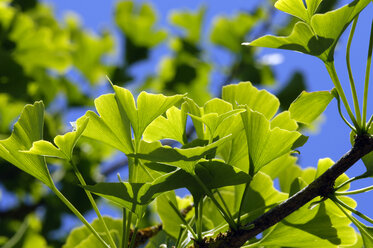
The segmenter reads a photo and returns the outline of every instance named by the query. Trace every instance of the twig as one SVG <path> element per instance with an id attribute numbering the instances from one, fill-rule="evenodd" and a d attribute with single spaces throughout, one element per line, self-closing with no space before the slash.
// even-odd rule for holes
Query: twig
<path id="1" fill-rule="evenodd" d="M 240 247 L 247 241 L 272 226 L 278 223 L 283 219 L 316 197 L 326 197 L 334 192 L 334 181 L 361 158 L 373 150 L 373 136 L 363 135 L 356 137 L 355 144 L 349 152 L 348 152 L 324 173 L 309 185 L 285 201 L 246 225 L 248 227 L 251 225 L 255 227 L 246 230 L 242 229 L 235 232 L 231 231 L 218 235 L 216 238 L 212 238 L 206 241 L 203 247 L 218 248 L 224 248 L 229 247 L 231 248 Z"/>

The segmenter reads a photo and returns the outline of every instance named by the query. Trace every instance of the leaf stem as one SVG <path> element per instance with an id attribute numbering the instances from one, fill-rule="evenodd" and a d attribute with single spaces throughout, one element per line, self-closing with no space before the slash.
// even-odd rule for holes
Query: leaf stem
<path id="1" fill-rule="evenodd" d="M 126 227 L 124 241 L 124 247 L 126 248 L 130 246 L 128 246 L 129 244 L 129 238 L 131 229 L 132 215 L 132 211 L 130 211 L 128 210 L 127 224 Z M 127 213 L 127 210 L 126 211 Z"/>
<path id="2" fill-rule="evenodd" d="M 347 180 L 338 186 L 334 189 L 336 191 L 343 187 L 344 186 L 352 182 L 361 178 L 363 177 L 360 176 L 356 176 L 358 177 L 353 177 Z"/>
<path id="3" fill-rule="evenodd" d="M 363 107 L 363 122 L 364 128 L 366 124 L 367 112 L 367 108 L 368 94 L 368 90 L 370 75 L 371 64 L 373 48 L 373 19 L 372 21 L 371 28 L 369 45 L 367 62 L 366 66 L 366 70 L 364 88 Z"/>
<path id="4" fill-rule="evenodd" d="M 335 192 L 335 195 L 351 195 L 356 194 L 363 193 L 373 190 L 373 186 L 369 186 L 369 187 L 362 188 L 357 190 L 350 191 L 340 192 Z"/>
<path id="5" fill-rule="evenodd" d="M 121 248 L 125 248 L 126 247 L 125 243 L 126 245 L 126 238 L 125 240 L 126 234 L 126 222 L 127 212 L 125 208 L 123 208 L 122 219 L 122 241 Z M 127 244 L 128 246 L 128 242 L 127 240 Z"/>
<path id="6" fill-rule="evenodd" d="M 361 116 L 359 104 L 354 80 L 351 68 L 350 59 L 350 51 L 351 45 L 358 19 L 359 16 L 357 15 L 353 22 L 349 36 L 349 37 L 346 50 L 346 61 L 350 84 L 352 94 L 354 105 L 355 112 L 357 120 L 357 122 L 362 124 L 361 120 Z"/>
<path id="7" fill-rule="evenodd" d="M 239 227 L 240 225 L 241 219 L 241 215 L 243 207 L 244 200 L 247 194 L 249 188 L 250 182 L 249 182 L 247 183 L 246 183 L 245 187 L 241 200 L 240 204 L 237 218 L 237 222 L 236 222 Z"/>
<path id="8" fill-rule="evenodd" d="M 358 228 L 360 232 L 364 232 L 367 236 L 371 237 L 371 234 L 366 231 L 365 225 L 364 225 L 358 221 L 357 220 L 357 219 L 352 216 L 348 213 L 347 213 L 345 209 L 336 202 L 333 201 L 336 206 L 349 218 L 351 222 L 355 224 Z"/>
<path id="9" fill-rule="evenodd" d="M 110 245 L 112 248 L 116 248 L 117 247 L 114 241 L 106 224 L 97 206 L 95 201 L 92 196 L 92 195 L 89 191 L 84 189 L 85 192 L 90 202 L 100 221 L 108 237 Z M 70 160 L 69 162 L 74 171 L 75 174 L 82 186 L 86 186 L 86 183 L 83 177 L 77 167 L 74 162 Z"/>
<path id="10" fill-rule="evenodd" d="M 222 202 L 224 207 L 228 214 L 231 219 L 233 219 L 233 217 L 226 203 L 226 202 L 222 196 L 219 190 L 220 189 L 216 189 L 215 193 L 216 192 L 218 194 L 219 198 Z"/>
<path id="11" fill-rule="evenodd" d="M 66 199 L 64 195 L 54 186 L 52 186 L 51 189 L 72 212 L 77 216 L 82 223 L 86 225 L 86 226 L 93 234 L 105 247 L 110 248 L 110 247 L 102 238 L 97 232 L 82 215 L 70 202 L 70 201 Z"/>
<path id="12" fill-rule="evenodd" d="M 349 123 L 343 115 L 342 110 L 341 112 L 340 99 L 338 94 L 336 97 L 337 101 L 337 105 L 339 114 L 341 118 L 346 124 L 348 126 L 356 133 L 357 133 L 356 128 L 354 126 L 353 127 L 351 123 Z"/>
<path id="13" fill-rule="evenodd" d="M 181 243 L 181 241 L 185 228 L 186 228 L 185 225 L 182 225 L 180 228 L 180 229 L 179 233 L 178 238 L 175 245 L 176 248 L 180 248 L 179 247 Z"/>
<path id="14" fill-rule="evenodd" d="M 189 224 L 181 214 L 178 208 L 174 205 L 172 201 L 168 200 L 168 202 L 172 208 L 179 217 L 186 227 L 190 232 L 192 235 L 194 239 L 198 240 L 198 238 L 196 234 Z"/>
<path id="15" fill-rule="evenodd" d="M 194 177 L 203 189 L 217 207 L 222 215 L 222 216 L 227 222 L 233 230 L 237 230 L 237 226 L 235 222 L 229 216 L 216 199 L 212 193 L 207 187 L 201 180 L 197 175 L 193 175 Z"/>
<path id="16" fill-rule="evenodd" d="M 337 197 L 333 196 L 331 197 L 330 197 L 333 201 L 337 203 L 344 208 L 355 214 L 365 220 L 373 224 L 373 219 L 370 218 L 360 212 L 349 206 L 339 199 Z"/>
<path id="17" fill-rule="evenodd" d="M 131 242 L 129 247 L 132 248 L 134 247 L 136 240 L 137 233 L 139 224 L 141 220 L 141 218 L 138 218 L 136 221 L 135 227 L 133 233 L 131 237 Z"/>
<path id="18" fill-rule="evenodd" d="M 334 63 L 333 61 L 331 62 L 326 62 L 325 65 L 328 72 L 341 99 L 345 107 L 350 118 L 358 132 L 360 132 L 361 128 L 359 124 L 356 120 L 352 112 L 342 87 L 335 69 Z"/>
<path id="19" fill-rule="evenodd" d="M 195 207 L 195 216 L 197 216 L 196 223 L 196 230 L 199 242 L 202 241 L 202 228 L 203 210 L 203 199 L 202 201 L 201 199 Z"/>

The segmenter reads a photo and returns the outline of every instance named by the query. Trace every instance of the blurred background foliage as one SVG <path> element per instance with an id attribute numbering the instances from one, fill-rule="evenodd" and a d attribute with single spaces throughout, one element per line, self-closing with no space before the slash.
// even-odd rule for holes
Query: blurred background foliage
<path id="1" fill-rule="evenodd" d="M 175 10 L 168 17 L 171 28 L 160 26 L 157 21 L 157 10 L 149 3 L 138 4 L 134 1 L 118 1 L 113 8 L 113 19 L 120 36 L 118 40 L 113 33 L 105 30 L 97 34 L 85 29 L 82 25 L 78 15 L 69 13 L 62 22 L 57 20 L 51 7 L 37 0 L 0 0 L 0 138 L 4 139 L 10 135 L 11 129 L 24 105 L 39 100 L 43 100 L 48 112 L 45 123 L 44 138 L 48 140 L 70 129 L 66 124 L 66 115 L 92 108 L 94 97 L 108 84 L 105 78 L 106 74 L 115 84 L 131 88 L 135 93 L 144 90 L 168 94 L 188 92 L 188 96 L 192 98 L 201 105 L 213 96 L 219 96 L 221 86 L 242 81 L 251 81 L 257 88 L 271 87 L 276 89 L 282 108 L 286 109 L 302 90 L 308 88 L 301 72 L 295 70 L 286 85 L 276 88 L 276 76 L 271 68 L 271 61 L 259 59 L 257 48 L 239 45 L 243 42 L 267 33 L 288 34 L 296 20 L 289 18 L 273 27 L 271 19 L 274 15 L 273 0 L 261 1 L 250 11 L 237 11 L 235 15 L 229 16 L 218 15 L 206 26 L 205 13 L 209 6 L 201 6 L 197 11 Z M 63 235 L 55 235 L 56 231 L 61 229 L 62 221 L 70 212 L 60 201 L 44 187 L 30 176 L 1 160 L 0 169 L 0 246 L 12 244 L 16 247 L 61 247 L 68 232 Z M 127 163 L 121 158 L 102 169 L 101 165 L 115 153 L 112 149 L 88 140 L 81 141 L 75 151 L 75 159 L 88 184 L 103 180 L 113 175 Z M 76 188 L 77 182 L 70 168 L 50 158 L 51 170 L 61 190 L 79 210 L 85 213 L 90 209 L 83 191 Z M 150 60 L 155 52 L 160 55 L 153 67 L 158 69 L 138 72 L 134 69 L 137 65 Z M 223 51 L 229 59 L 222 66 L 214 55 L 214 50 Z M 324 1 L 320 11 L 324 12 L 335 5 L 335 1 Z M 147 225 L 154 224 L 154 218 L 149 214 Z M 110 59 L 119 52 L 119 62 Z"/>

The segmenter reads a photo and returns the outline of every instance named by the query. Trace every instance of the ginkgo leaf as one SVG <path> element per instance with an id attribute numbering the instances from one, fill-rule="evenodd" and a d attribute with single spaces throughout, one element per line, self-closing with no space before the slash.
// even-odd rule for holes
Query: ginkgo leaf
<path id="1" fill-rule="evenodd" d="M 287 13 L 292 15 L 301 19 L 307 23 L 310 23 L 311 18 L 314 14 L 322 1 L 323 0 L 306 0 L 306 6 L 304 5 L 304 1 L 300 0 L 279 0 L 275 3 L 275 7 L 280 10 Z"/>
<path id="2" fill-rule="evenodd" d="M 137 99 L 137 107 L 136 107 L 134 98 L 132 94 L 129 90 L 113 85 L 115 93 L 115 98 L 117 102 L 119 110 L 121 113 L 121 115 L 125 115 L 129 120 L 131 124 L 134 133 L 135 141 L 139 144 L 141 138 L 147 126 L 159 116 L 165 112 L 171 107 L 176 104 L 183 99 L 184 95 L 165 96 L 161 94 L 152 94 L 144 92 L 141 92 Z"/>
<path id="3" fill-rule="evenodd" d="M 271 119 L 276 113 L 280 105 L 279 101 L 276 96 L 272 95 L 272 94 L 265 90 L 259 90 L 253 86 L 250 82 L 242 82 L 236 85 L 232 85 L 224 86 L 222 92 L 222 99 L 226 101 L 231 103 L 236 109 L 238 105 L 247 105 L 251 109 L 259 112 L 263 114 L 267 119 Z"/>
<path id="4" fill-rule="evenodd" d="M 174 106 L 173 106 L 166 111 L 167 118 L 160 116 L 153 121 L 146 129 L 143 136 L 144 140 L 150 142 L 159 140 L 164 139 L 172 139 L 184 144 L 186 143 L 186 130 L 185 132 L 187 116 L 185 109 L 187 105 L 183 104 L 180 110 Z"/>
<path id="5" fill-rule="evenodd" d="M 61 248 L 75 248 L 79 247 L 84 248 L 82 247 L 100 248 L 104 247 L 102 243 L 97 242 L 97 238 L 92 233 L 86 226 L 81 226 L 73 229 L 69 234 L 66 240 L 66 243 Z M 121 219 L 114 219 L 105 215 L 103 218 L 107 227 L 115 241 L 115 242 L 119 247 L 120 236 L 122 233 L 123 224 Z M 105 230 L 102 223 L 99 219 L 95 219 L 91 224 L 94 229 L 100 234 L 107 243 L 108 241 Z"/>
<path id="6" fill-rule="evenodd" d="M 205 146 L 198 146 L 190 148 L 173 148 L 169 146 L 155 146 L 154 143 L 149 143 L 142 140 L 141 145 L 141 149 L 140 153 L 132 154 L 127 154 L 127 156 L 146 160 L 155 162 L 159 162 L 167 164 L 178 167 L 184 170 L 189 173 L 194 174 L 194 167 L 199 160 L 212 153 L 218 148 L 216 147 L 231 139 L 231 134 Z"/>
<path id="7" fill-rule="evenodd" d="M 140 218 L 143 216 L 145 209 L 150 200 L 144 201 L 139 200 L 145 193 L 151 184 L 149 183 L 138 183 L 120 182 L 118 183 L 100 183 L 93 185 L 82 186 L 83 188 L 92 192 L 113 202 L 121 207 L 123 207 L 133 212 Z"/>
<path id="8" fill-rule="evenodd" d="M 101 183 L 91 186 L 84 186 L 84 188 L 96 194 L 108 199 L 121 206 L 126 208 L 140 216 L 144 213 L 145 207 L 159 195 L 169 191 L 181 188 L 185 188 L 189 190 L 193 196 L 195 202 L 199 202 L 206 193 L 202 190 L 199 182 L 189 173 L 181 169 L 177 169 L 160 177 L 159 177 L 150 183 L 131 183 L 127 182 L 113 183 Z M 194 169 L 194 174 L 201 179 L 208 189 L 213 189 L 231 185 L 243 184 L 249 181 L 251 177 L 246 173 L 237 168 L 226 164 L 218 160 L 213 160 L 209 161 L 204 161 L 197 164 Z"/>
<path id="9" fill-rule="evenodd" d="M 321 14 L 314 14 L 309 21 L 309 15 L 312 11 L 308 13 L 305 12 L 300 5 L 302 1 L 290 0 L 284 0 L 277 4 L 277 6 L 286 11 L 303 19 L 308 19 L 307 23 L 300 21 L 295 25 L 291 34 L 286 37 L 279 37 L 270 35 L 266 35 L 244 45 L 284 49 L 297 51 L 319 57 L 319 58 L 325 62 L 329 62 L 334 61 L 334 50 L 338 40 L 344 31 L 352 21 L 370 2 L 370 0 L 366 0 L 354 1 L 336 10 Z M 306 3 L 310 5 L 310 10 L 315 8 L 319 3 L 310 0 Z M 290 3 L 296 5 L 289 5 Z"/>
<path id="10" fill-rule="evenodd" d="M 215 136 L 215 132 L 216 130 L 222 122 L 233 115 L 235 115 L 245 111 L 244 109 L 236 109 L 219 115 L 218 113 L 211 113 L 205 114 L 201 117 L 196 116 L 189 114 L 192 118 L 198 120 L 206 125 L 208 129 L 210 134 L 209 137 L 213 138 Z"/>
<path id="11" fill-rule="evenodd" d="M 26 105 L 23 110 L 19 119 L 14 126 L 12 134 L 9 138 L 0 141 L 0 157 L 41 181 L 49 187 L 53 187 L 54 184 L 51 177 L 46 164 L 44 158 L 36 155 L 28 154 L 19 151 L 27 150 L 31 147 L 34 141 L 41 140 L 43 135 L 44 105 L 42 102 L 36 102 L 32 105 Z"/>
<path id="12" fill-rule="evenodd" d="M 309 93 L 305 91 L 303 91 L 294 102 L 290 105 L 289 110 L 291 118 L 299 122 L 303 123 L 307 125 L 311 125 L 313 121 L 314 121 L 323 113 L 330 102 L 333 98 L 333 95 L 328 91 L 321 91 L 313 92 Z"/>
<path id="13" fill-rule="evenodd" d="M 273 118 L 270 123 L 271 129 L 275 128 L 276 127 L 290 131 L 294 131 L 298 129 L 298 125 L 296 121 L 292 118 L 291 117 L 291 113 L 288 111 L 284 111 L 280 113 Z"/>
<path id="14" fill-rule="evenodd" d="M 91 111 L 87 112 L 84 117 L 78 119 L 76 123 L 78 129 L 84 122 L 85 118 L 89 118 L 89 121 L 82 135 L 99 141 L 100 141 L 108 145 L 112 146 L 126 154 L 128 153 L 132 153 L 134 148 L 133 148 L 130 124 L 128 120 L 125 115 L 123 115 L 118 106 L 114 94 L 108 94 L 98 97 L 95 101 L 95 106 L 99 115 Z"/>
<path id="15" fill-rule="evenodd" d="M 270 128 L 270 122 L 266 119 L 264 115 L 260 113 L 247 108 L 247 111 L 241 114 L 243 121 L 247 139 L 249 155 L 253 164 L 249 165 L 253 167 L 253 172 L 256 173 L 264 166 L 275 159 L 289 152 L 291 149 L 294 143 L 301 135 L 299 132 L 294 131 L 290 131 L 276 127 L 273 129 Z"/>
<path id="16" fill-rule="evenodd" d="M 194 100 L 187 97 L 185 99 L 187 108 L 187 112 L 192 115 L 200 117 L 202 116 L 204 111 L 202 107 L 199 107 L 197 103 Z M 202 121 L 196 119 L 192 119 L 194 127 L 196 131 L 196 133 L 199 139 L 205 139 L 205 134 L 203 122 L 200 122 Z"/>
<path id="17" fill-rule="evenodd" d="M 311 219 L 302 212 L 292 213 L 297 216 L 297 223 L 292 223 L 285 220 L 276 225 L 273 229 L 268 232 L 258 244 L 262 246 L 267 246 L 276 245 L 288 247 L 336 247 L 352 245 L 356 242 L 356 235 L 354 229 L 350 226 L 350 222 L 348 218 L 337 213 L 333 207 L 334 204 L 329 200 L 326 201 L 319 204 L 316 209 L 311 210 L 312 214 Z M 314 213 L 314 210 L 318 210 Z"/>
<path id="18" fill-rule="evenodd" d="M 76 130 L 67 133 L 63 135 L 59 135 L 55 137 L 54 142 L 56 146 L 49 142 L 44 140 L 40 140 L 33 143 L 33 145 L 30 150 L 26 151 L 26 153 L 44 156 L 55 157 L 61 158 L 70 161 L 72 158 L 73 150 L 78 140 L 82 134 L 88 123 L 89 119 L 82 116 L 80 125 L 78 126 Z"/>
<path id="19" fill-rule="evenodd" d="M 356 218 L 352 217 L 355 223 L 355 224 L 358 228 L 362 237 L 364 245 L 364 247 L 373 247 L 373 227 L 364 225 L 364 224 L 357 220 Z"/>

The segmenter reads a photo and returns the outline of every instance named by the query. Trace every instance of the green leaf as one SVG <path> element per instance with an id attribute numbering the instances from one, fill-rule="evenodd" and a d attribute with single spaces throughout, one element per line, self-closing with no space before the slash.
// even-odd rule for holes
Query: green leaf
<path id="1" fill-rule="evenodd" d="M 244 109 L 235 109 L 237 110 L 232 110 L 223 114 L 213 113 L 209 113 L 205 114 L 201 117 L 196 116 L 189 114 L 192 118 L 197 120 L 205 124 L 209 131 L 209 137 L 211 138 L 215 137 L 215 133 L 217 128 L 219 127 L 222 122 L 233 115 L 235 115 L 245 111 Z"/>
<path id="2" fill-rule="evenodd" d="M 294 143 L 301 135 L 299 132 L 286 130 L 275 127 L 274 129 L 270 129 L 270 123 L 263 114 L 260 113 L 247 108 L 247 111 L 241 114 L 245 129 L 248 146 L 248 150 L 251 164 L 253 173 L 256 173 L 264 166 L 275 159 L 289 152 L 291 149 Z"/>
<path id="3" fill-rule="evenodd" d="M 121 182 L 117 183 L 99 183 L 92 186 L 89 185 L 81 187 L 92 192 L 113 202 L 121 207 L 123 207 L 133 212 L 140 218 L 143 216 L 145 210 L 147 205 L 153 199 L 147 199 L 142 202 L 141 198 L 146 192 L 149 189 L 150 185 L 149 183 L 138 183 Z"/>
<path id="4" fill-rule="evenodd" d="M 311 210 L 303 207 L 301 211 L 297 211 L 291 215 L 292 218 L 288 220 L 286 219 L 277 225 L 260 241 L 260 245 L 267 246 L 275 245 L 291 247 L 336 247 L 352 245 L 356 242 L 356 235 L 354 229 L 349 226 L 350 222 L 348 218 L 340 214 L 340 211 L 336 211 L 334 204 L 329 199 L 325 202 L 323 202 Z M 305 214 L 306 210 L 309 214 Z"/>
<path id="5" fill-rule="evenodd" d="M 237 105 L 247 105 L 251 109 L 259 112 L 263 114 L 267 119 L 271 119 L 274 116 L 278 109 L 280 104 L 278 99 L 272 94 L 265 90 L 259 90 L 254 87 L 250 82 L 242 82 L 236 85 L 232 85 L 224 86 L 222 92 L 222 99 L 232 104 L 234 108 L 237 108 Z"/>
<path id="6" fill-rule="evenodd" d="M 142 149 L 140 153 L 132 154 L 128 154 L 128 156 L 146 160 L 155 162 L 159 162 L 167 164 L 178 167 L 184 170 L 189 173 L 194 174 L 194 167 L 200 159 L 204 158 L 205 156 L 215 152 L 217 147 L 230 139 L 232 135 L 229 135 L 218 140 L 212 143 L 205 146 L 200 146 L 189 148 L 182 149 L 180 148 L 173 148 L 169 146 L 157 146 L 153 143 L 149 143 L 142 140 L 141 145 Z"/>
<path id="7" fill-rule="evenodd" d="M 323 113 L 330 102 L 333 98 L 333 95 L 328 91 L 321 91 L 313 92 L 309 93 L 304 90 L 295 101 L 290 105 L 289 110 L 292 119 L 307 125 L 311 125 L 313 121 Z"/>
<path id="8" fill-rule="evenodd" d="M 206 194 L 201 190 L 201 186 L 199 183 L 193 176 L 181 169 L 176 170 L 159 177 L 150 183 L 130 183 L 126 182 L 116 183 L 99 183 L 93 186 L 84 186 L 84 188 L 94 193 L 110 200 L 132 211 L 141 217 L 146 206 L 160 194 L 173 190 L 181 188 L 187 188 L 193 196 L 195 202 L 198 202 Z M 250 176 L 238 169 L 217 160 L 199 162 L 195 167 L 194 174 L 201 179 L 207 188 L 212 189 L 233 185 L 242 184 L 247 182 L 250 180 Z"/>
<path id="9" fill-rule="evenodd" d="M 185 99 L 187 106 L 187 112 L 195 116 L 201 117 L 203 115 L 204 111 L 202 107 L 199 107 L 197 103 L 192 99 L 188 97 L 185 98 Z M 205 134 L 203 122 L 197 119 L 192 119 L 194 127 L 196 131 L 197 135 L 199 139 L 205 139 Z"/>
<path id="10" fill-rule="evenodd" d="M 61 248 L 82 248 L 87 247 L 98 248 L 102 248 L 104 247 L 101 242 L 97 242 L 97 238 L 92 233 L 86 226 L 81 226 L 72 230 L 68 236 L 65 243 Z M 116 219 L 109 217 L 105 216 L 103 218 L 118 247 L 119 247 L 119 241 L 122 234 L 122 220 Z M 108 241 L 105 231 L 100 220 L 96 219 L 91 224 L 94 229 L 100 234 L 107 243 Z"/>
<path id="11" fill-rule="evenodd" d="M 306 0 L 306 6 L 305 6 L 303 1 L 301 0 L 279 0 L 275 3 L 275 7 L 280 10 L 287 13 L 292 15 L 301 19 L 305 22 L 310 23 L 312 17 L 316 11 L 322 0 Z"/>
<path id="12" fill-rule="evenodd" d="M 167 234 L 176 239 L 177 239 L 178 235 L 179 235 L 180 225 L 184 224 L 181 220 L 179 216 L 175 213 L 172 207 L 170 206 L 169 201 L 170 201 L 176 206 L 180 209 L 180 206 L 178 206 L 177 196 L 176 195 L 174 191 L 163 194 L 156 199 L 156 209 L 159 216 L 162 222 L 162 228 Z"/>
<path id="13" fill-rule="evenodd" d="M 146 3 L 141 4 L 141 6 L 136 6 L 136 3 L 132 1 L 119 1 L 115 9 L 115 21 L 118 26 L 125 35 L 127 39 L 130 39 L 136 46 L 151 48 L 159 44 L 166 39 L 167 33 L 165 29 L 160 29 L 154 28 L 157 20 L 157 15 L 153 8 L 150 4 Z"/>
<path id="14" fill-rule="evenodd" d="M 176 104 L 183 99 L 184 95 L 176 95 L 168 97 L 161 94 L 152 94 L 144 92 L 141 92 L 137 99 L 137 107 L 136 109 L 135 101 L 132 94 L 129 90 L 113 85 L 115 93 L 115 98 L 118 104 L 118 107 L 122 116 L 126 116 L 130 122 L 134 133 L 135 141 L 139 144 L 142 136 L 147 126 L 159 116 L 165 112 L 171 107 Z"/>
<path id="15" fill-rule="evenodd" d="M 44 105 L 42 102 L 36 102 L 32 105 L 26 105 L 23 110 L 19 119 L 14 126 L 12 134 L 9 138 L 0 141 L 0 157 L 1 157 L 25 172 L 31 175 L 50 187 L 54 185 L 46 164 L 44 158 L 39 156 L 20 152 L 20 151 L 30 149 L 34 141 L 41 140 L 43 135 Z"/>
<path id="16" fill-rule="evenodd" d="M 163 139 L 172 139 L 177 141 L 184 145 L 186 142 L 186 130 L 185 132 L 187 116 L 185 108 L 187 107 L 183 103 L 181 110 L 173 106 L 166 111 L 167 118 L 160 116 L 153 121 L 146 129 L 144 133 L 144 140 L 150 142 L 157 141 Z"/>
<path id="17" fill-rule="evenodd" d="M 193 13 L 189 11 L 174 11 L 170 16 L 170 22 L 175 25 L 184 29 L 185 29 L 186 33 L 186 37 L 185 38 L 190 42 L 194 44 L 197 44 L 200 40 L 203 20 L 206 12 L 204 7 L 202 7 L 195 13 Z"/>
<path id="18" fill-rule="evenodd" d="M 112 34 L 108 32 L 104 32 L 100 35 L 95 35 L 84 29 L 83 25 L 80 22 L 78 17 L 71 13 L 65 16 L 65 22 L 70 36 L 71 42 L 74 48 L 72 52 L 73 65 L 80 71 L 91 84 L 96 84 L 101 81 L 110 69 L 108 65 L 102 62 L 104 58 L 114 51 L 115 44 L 115 40 Z"/>
<path id="19" fill-rule="evenodd" d="M 214 19 L 213 25 L 210 36 L 211 42 L 215 44 L 223 47 L 235 53 L 239 53 L 242 48 L 241 44 L 245 37 L 257 23 L 260 20 L 264 17 L 264 13 L 260 9 L 254 13 L 245 13 L 247 12 L 238 13 L 231 18 L 220 16 Z"/>
<path id="20" fill-rule="evenodd" d="M 369 247 L 373 247 L 373 227 L 367 226 L 357 220 L 356 218 L 352 217 L 356 223 L 355 223 L 359 230 L 363 240 L 364 246 L 364 247 L 368 248 Z"/>
<path id="21" fill-rule="evenodd" d="M 253 178 L 251 182 L 245 198 L 243 200 L 243 208 L 241 214 L 246 213 L 251 213 L 248 219 L 246 219 L 244 224 L 258 217 L 266 211 L 265 207 L 273 204 L 277 204 L 287 199 L 288 198 L 288 194 L 280 192 L 274 187 L 272 179 L 267 175 L 259 171 Z M 244 185 L 240 185 L 235 187 L 235 192 L 236 212 L 240 204 L 244 189 Z"/>
<path id="22" fill-rule="evenodd" d="M 288 111 L 284 111 L 280 113 L 273 118 L 270 123 L 271 129 L 275 128 L 276 127 L 290 131 L 295 131 L 298 129 L 298 125 L 296 121 L 290 117 L 291 113 Z"/>
<path id="23" fill-rule="evenodd" d="M 80 125 L 78 126 L 76 130 L 67 133 L 63 135 L 59 135 L 54 138 L 54 142 L 56 146 L 49 142 L 44 140 L 40 140 L 33 143 L 33 145 L 30 150 L 26 151 L 26 153 L 37 155 L 62 158 L 67 160 L 71 161 L 73 153 L 73 150 L 78 140 L 82 134 L 88 123 L 89 119 L 82 116 Z"/>
<path id="24" fill-rule="evenodd" d="M 249 43 L 243 43 L 246 45 L 284 49 L 297 51 L 315 56 L 326 62 L 334 61 L 334 50 L 338 40 L 346 28 L 352 21 L 370 2 L 369 0 L 356 0 L 336 10 L 324 13 L 325 14 L 315 14 L 309 19 L 309 15 L 318 4 L 316 1 L 310 2 L 309 8 L 310 12 L 307 11 L 301 6 L 302 2 L 293 0 L 283 0 L 276 6 L 307 21 L 307 23 L 300 21 L 295 25 L 291 34 L 286 37 L 280 37 L 269 35 L 261 37 Z"/>
<path id="25" fill-rule="evenodd" d="M 78 119 L 76 124 L 78 128 L 84 124 L 84 120 L 88 117 L 89 121 L 82 135 L 99 141 L 100 141 L 108 145 L 112 146 L 126 154 L 133 152 L 133 148 L 130 125 L 128 119 L 120 110 L 116 100 L 114 94 L 108 94 L 98 97 L 95 101 L 95 106 L 99 115 L 91 111 L 87 112 L 84 117 Z"/>

